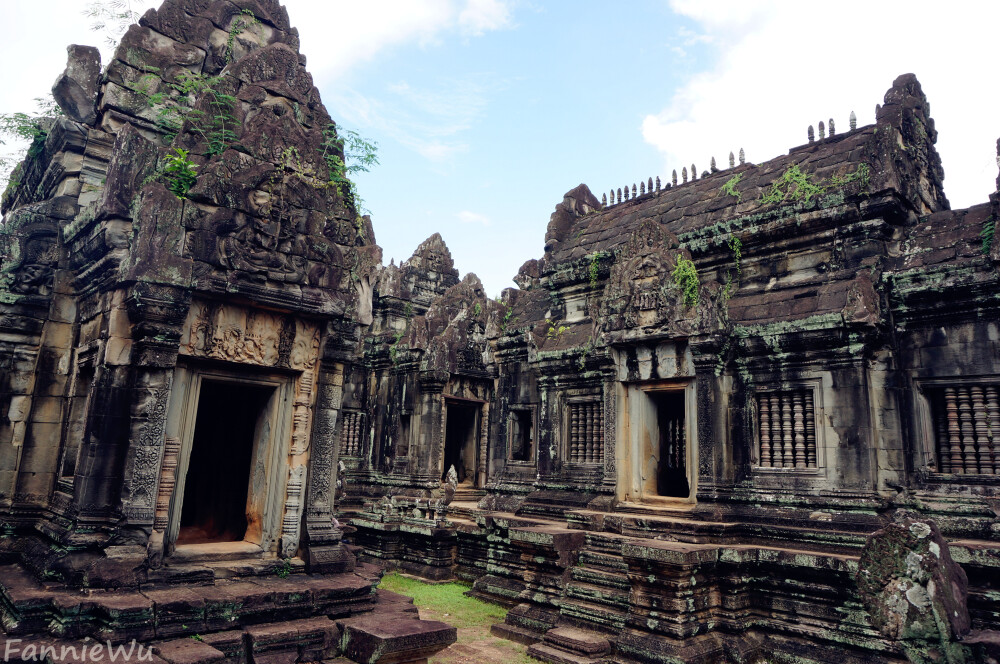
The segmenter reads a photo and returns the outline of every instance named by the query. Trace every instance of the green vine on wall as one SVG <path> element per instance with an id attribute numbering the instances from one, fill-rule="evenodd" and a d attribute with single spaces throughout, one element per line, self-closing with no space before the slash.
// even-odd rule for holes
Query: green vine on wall
<path id="1" fill-rule="evenodd" d="M 849 184 L 857 182 L 862 189 L 866 189 L 870 182 L 870 167 L 865 163 L 859 163 L 855 171 L 841 176 L 835 175 L 825 182 L 815 180 L 813 175 L 805 173 L 797 164 L 790 165 L 781 176 L 772 182 L 770 190 L 762 194 L 760 200 L 764 204 L 773 204 L 788 201 L 797 202 L 801 201 L 807 202 L 833 188 L 841 188 Z"/>
<path id="2" fill-rule="evenodd" d="M 696 267 L 693 261 L 683 257 L 679 257 L 676 266 L 672 273 L 672 278 L 674 282 L 682 291 L 684 302 L 686 306 L 697 306 L 699 303 L 699 293 L 700 283 Z"/>
<path id="3" fill-rule="evenodd" d="M 980 235 L 982 242 L 982 250 L 984 254 L 988 254 L 992 245 L 992 244 L 996 230 L 996 218 L 991 215 L 984 223 Z"/>
<path id="4" fill-rule="evenodd" d="M 734 235 L 728 240 L 727 245 L 734 255 L 735 279 L 731 271 L 727 271 L 726 282 L 723 291 L 724 298 L 728 300 L 734 289 L 733 284 L 736 283 L 735 288 L 738 288 L 742 277 L 742 241 Z"/>
<path id="5" fill-rule="evenodd" d="M 736 187 L 743 178 L 743 173 L 737 173 L 724 183 L 720 190 L 725 194 L 736 198 L 738 203 L 742 201 L 742 193 L 737 190 Z"/>
<path id="6" fill-rule="evenodd" d="M 588 270 L 589 285 L 592 288 L 596 287 L 599 275 L 599 270 L 600 252 L 596 252 L 591 255 Z"/>

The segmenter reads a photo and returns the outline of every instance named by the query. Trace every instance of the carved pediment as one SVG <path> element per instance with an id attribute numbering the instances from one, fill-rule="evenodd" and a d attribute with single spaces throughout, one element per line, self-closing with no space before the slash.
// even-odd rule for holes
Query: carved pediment
<path id="1" fill-rule="evenodd" d="M 686 336 L 696 333 L 715 320 L 713 303 L 707 293 L 697 304 L 686 303 L 682 289 L 675 282 L 673 275 L 679 260 L 691 261 L 690 251 L 681 247 L 676 236 L 656 221 L 646 219 L 634 230 L 626 243 L 620 248 L 606 284 L 599 313 L 596 317 L 599 332 L 609 337 L 609 342 L 620 338 L 653 335 Z"/>

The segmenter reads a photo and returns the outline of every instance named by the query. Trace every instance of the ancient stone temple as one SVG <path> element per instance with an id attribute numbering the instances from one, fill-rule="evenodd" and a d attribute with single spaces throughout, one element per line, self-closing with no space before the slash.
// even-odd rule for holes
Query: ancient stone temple
<path id="1" fill-rule="evenodd" d="M 346 376 L 355 362 L 362 326 L 371 323 L 370 288 L 381 261 L 370 224 L 358 215 L 344 172 L 342 144 L 308 72 L 286 12 L 275 0 L 167 0 L 132 26 L 103 71 L 96 48 L 74 46 L 52 92 L 64 114 L 46 124 L 3 196 L 0 290 L 0 518 L 4 531 L 0 546 L 0 615 L 8 635 L 157 641 L 157 656 L 171 662 L 265 659 L 315 661 L 344 654 L 358 661 L 419 662 L 455 639 L 454 628 L 416 620 L 406 603 L 372 589 L 381 572 L 370 564 L 357 567 L 334 520 L 338 426 Z M 374 620 L 364 616 L 376 608 L 394 620 Z"/>
<path id="2" fill-rule="evenodd" d="M 498 635 L 532 644 L 529 653 L 547 662 L 752 662 L 952 662 L 995 661 L 1000 613 L 996 592 L 1000 571 L 1000 242 L 992 231 L 1000 211 L 1000 194 L 969 210 L 949 210 L 929 106 L 915 77 L 906 74 L 888 90 L 874 125 L 809 133 L 809 142 L 761 165 L 730 157 L 730 168 L 641 183 L 597 197 L 583 184 L 567 193 L 550 218 L 542 258 L 526 262 L 498 302 L 487 298 L 474 274 L 459 281 L 441 237 L 433 236 L 404 264 L 381 269 L 374 281 L 372 316 L 359 360 L 348 375 L 338 433 L 346 493 L 338 506 L 364 559 L 435 579 L 457 577 L 474 583 L 472 594 L 511 607 Z"/>
<path id="3" fill-rule="evenodd" d="M 966 211 L 949 209 L 928 102 L 912 74 L 895 80 L 870 126 L 808 131 L 809 142 L 760 165 L 731 155 L 728 169 L 691 170 L 595 196 L 585 184 L 568 191 L 551 216 L 541 257 L 527 261 L 499 299 L 489 298 L 475 274 L 459 276 L 443 238 L 435 232 L 403 264 L 383 266 L 370 219 L 358 215 L 336 127 L 321 102 L 285 10 L 274 0 L 167 0 L 132 27 L 105 68 L 95 48 L 75 46 L 52 91 L 64 114 L 49 121 L 3 195 L 0 253 L 0 614 L 8 638 L 143 640 L 166 662 L 311 662 L 343 656 L 359 662 L 420 662 L 455 639 L 454 628 L 416 619 L 404 598 L 373 589 L 383 568 L 471 583 L 471 594 L 510 608 L 493 633 L 529 644 L 529 654 L 547 662 L 886 662 L 995 662 L 1000 655 L 1000 268 L 1000 193 Z"/>

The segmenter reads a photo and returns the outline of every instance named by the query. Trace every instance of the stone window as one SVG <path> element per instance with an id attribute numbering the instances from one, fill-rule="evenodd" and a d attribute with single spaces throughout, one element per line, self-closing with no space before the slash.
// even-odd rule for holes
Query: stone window
<path id="1" fill-rule="evenodd" d="M 933 434 L 939 472 L 954 474 L 1000 475 L 1000 382 L 973 385 L 934 386 L 926 390 L 931 407 L 933 423 Z"/>
<path id="2" fill-rule="evenodd" d="M 569 462 L 582 463 L 603 463 L 604 449 L 604 422 L 602 402 L 598 401 L 587 401 L 589 402 L 570 403 L 568 410 L 568 439 L 567 454 Z"/>
<path id="3" fill-rule="evenodd" d="M 803 469 L 817 469 L 817 450 L 816 421 L 814 403 L 814 390 L 810 388 L 798 388 L 789 390 L 763 392 L 756 395 L 758 420 L 758 466 L 766 468 Z"/>
<path id="4" fill-rule="evenodd" d="M 508 423 L 508 440 L 509 460 L 523 462 L 533 462 L 535 458 L 535 441 L 534 410 L 530 408 L 517 408 L 511 410 Z"/>
<path id="5" fill-rule="evenodd" d="M 361 455 L 361 442 L 363 439 L 363 413 L 356 411 L 345 411 L 342 418 L 340 436 L 340 452 L 342 456 L 351 457 L 357 457 Z"/>

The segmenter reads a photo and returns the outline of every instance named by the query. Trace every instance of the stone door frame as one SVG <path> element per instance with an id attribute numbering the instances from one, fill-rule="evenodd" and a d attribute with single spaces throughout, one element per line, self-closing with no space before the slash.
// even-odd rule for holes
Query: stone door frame
<path id="1" fill-rule="evenodd" d="M 234 368 L 204 365 L 193 362 L 183 362 L 176 367 L 167 421 L 167 437 L 176 437 L 180 442 L 176 473 L 176 483 L 170 499 L 165 544 L 168 555 L 176 550 L 176 541 L 179 531 L 183 504 L 184 486 L 192 449 L 201 388 L 205 381 L 274 388 L 265 408 L 271 427 L 265 433 L 259 424 L 256 428 L 247 506 L 249 512 L 247 537 L 242 541 L 245 550 L 265 554 L 277 554 L 282 529 L 289 455 L 292 443 L 292 408 L 295 392 L 296 375 L 252 368 Z"/>
<path id="2" fill-rule="evenodd" d="M 615 446 L 617 475 L 616 480 L 616 495 L 619 501 L 650 506 L 692 506 L 697 502 L 698 463 L 697 383 L 695 379 L 686 378 L 666 380 L 620 383 L 619 399 L 621 403 L 617 415 L 620 444 Z M 640 415 L 656 417 L 651 395 L 666 392 L 684 392 L 685 446 L 685 468 L 690 492 L 687 498 L 648 495 L 643 491 L 642 444 L 644 427 L 640 419 Z"/>
<path id="3" fill-rule="evenodd" d="M 488 402 L 484 400 L 447 394 L 442 394 L 441 434 L 441 448 L 438 475 L 438 479 L 447 471 L 444 467 L 446 454 L 448 406 L 453 404 L 474 409 L 475 413 L 475 420 L 472 433 L 475 446 L 474 454 L 475 462 L 475 474 L 472 488 L 477 490 L 482 489 L 486 486 L 485 459 L 486 442 L 485 437 L 488 420 Z"/>

